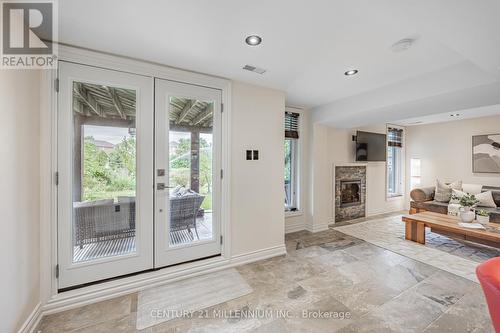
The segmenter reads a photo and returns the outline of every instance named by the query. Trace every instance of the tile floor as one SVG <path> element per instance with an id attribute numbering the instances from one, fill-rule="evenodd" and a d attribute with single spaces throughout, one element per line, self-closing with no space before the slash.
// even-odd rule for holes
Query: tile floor
<path id="1" fill-rule="evenodd" d="M 240 273 L 254 289 L 253 293 L 204 310 L 195 317 L 172 320 L 147 329 L 140 332 L 361 332 L 493 332 L 484 298 L 480 286 L 475 282 L 342 233 L 334 229 L 318 233 L 298 232 L 286 236 L 287 255 L 237 267 Z M 136 332 L 137 293 L 45 317 L 37 328 L 41 332 Z M 267 311 L 271 316 L 244 317 L 241 313 L 255 314 L 254 310 Z M 324 318 L 325 313 L 335 318 Z M 313 318 L 322 314 L 323 318 Z"/>

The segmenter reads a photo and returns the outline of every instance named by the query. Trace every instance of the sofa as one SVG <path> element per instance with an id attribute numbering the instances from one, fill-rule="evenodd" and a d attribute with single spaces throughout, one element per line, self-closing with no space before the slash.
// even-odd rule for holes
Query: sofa
<path id="1" fill-rule="evenodd" d="M 410 214 L 413 214 L 425 211 L 434 212 L 444 214 L 448 214 L 448 203 L 436 201 L 434 200 L 435 186 L 430 187 L 414 188 L 410 193 L 411 200 L 410 205 Z M 478 207 L 481 209 L 488 211 L 490 214 L 490 222 L 500 223 L 500 187 L 487 186 L 483 186 L 481 192 L 492 191 L 493 198 L 497 207 L 495 208 Z"/>

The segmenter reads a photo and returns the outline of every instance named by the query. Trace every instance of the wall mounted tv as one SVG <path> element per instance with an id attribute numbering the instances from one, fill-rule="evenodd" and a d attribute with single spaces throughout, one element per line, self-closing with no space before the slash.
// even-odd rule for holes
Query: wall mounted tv
<path id="1" fill-rule="evenodd" d="M 369 132 L 357 131 L 356 136 L 356 161 L 386 161 L 386 154 L 387 150 L 386 145 L 386 134 L 373 133 Z"/>

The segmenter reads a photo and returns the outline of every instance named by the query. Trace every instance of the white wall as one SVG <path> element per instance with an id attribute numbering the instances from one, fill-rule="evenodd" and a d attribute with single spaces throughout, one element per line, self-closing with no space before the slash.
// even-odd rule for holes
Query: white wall
<path id="1" fill-rule="evenodd" d="M 352 140 L 352 135 L 356 134 L 356 129 L 339 129 L 316 123 L 313 127 L 312 140 L 312 192 L 311 196 L 313 217 L 313 229 L 323 230 L 325 224 L 333 223 L 335 214 L 334 207 L 333 170 L 333 165 L 338 165 L 355 163 L 355 144 Z M 405 200 L 404 196 L 395 198 L 386 198 L 386 162 L 368 162 L 367 168 L 366 216 L 370 216 L 403 209 Z M 386 134 L 386 124 L 360 128 L 360 130 Z"/>
<path id="2" fill-rule="evenodd" d="M 278 91 L 233 81 L 232 92 L 232 175 L 231 196 L 232 256 L 284 245 L 284 192 L 283 188 L 284 180 L 284 135 L 283 130 L 285 106 L 285 93 Z M 259 161 L 246 161 L 245 156 L 246 149 L 259 149 Z"/>
<path id="3" fill-rule="evenodd" d="M 0 307 L 1 318 L 0 325 L 0 332 L 13 332 L 19 329 L 39 302 L 40 298 L 39 285 L 39 161 L 39 95 L 40 73 L 36 71 L 0 70 L 0 145 L 2 160 L 0 164 L 1 189 L 0 194 L 1 227 L 0 238 L 0 262 L 2 266 L 0 277 L 1 294 Z"/>
<path id="4" fill-rule="evenodd" d="M 407 182 L 407 194 L 409 190 L 410 164 L 410 158 L 421 158 L 421 186 L 433 186 L 437 178 L 447 181 L 461 180 L 465 183 L 471 183 L 495 186 L 500 186 L 500 174 L 472 174 L 472 135 L 500 133 L 500 116 L 494 116 L 464 120 L 407 127 L 406 134 Z"/>

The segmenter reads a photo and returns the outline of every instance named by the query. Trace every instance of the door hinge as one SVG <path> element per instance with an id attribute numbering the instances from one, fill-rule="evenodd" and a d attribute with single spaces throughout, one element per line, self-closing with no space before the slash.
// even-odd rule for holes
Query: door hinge
<path id="1" fill-rule="evenodd" d="M 59 278 L 59 267 L 58 263 L 55 267 L 55 277 L 58 278 Z"/>
<path id="2" fill-rule="evenodd" d="M 225 104 L 221 103 L 221 113 L 225 112 L 224 111 L 224 105 Z"/>
<path id="3" fill-rule="evenodd" d="M 221 234 L 220 239 L 220 243 L 222 246 L 223 242 L 223 237 Z"/>
<path id="4" fill-rule="evenodd" d="M 54 87 L 56 92 L 59 92 L 59 80 L 60 79 L 56 78 L 54 83 Z"/>
<path id="5" fill-rule="evenodd" d="M 220 176 L 222 180 L 223 178 L 223 169 L 220 170 Z"/>
<path id="6" fill-rule="evenodd" d="M 55 185 L 58 186 L 59 184 L 59 172 L 55 172 L 55 177 L 54 175 L 55 181 Z"/>

